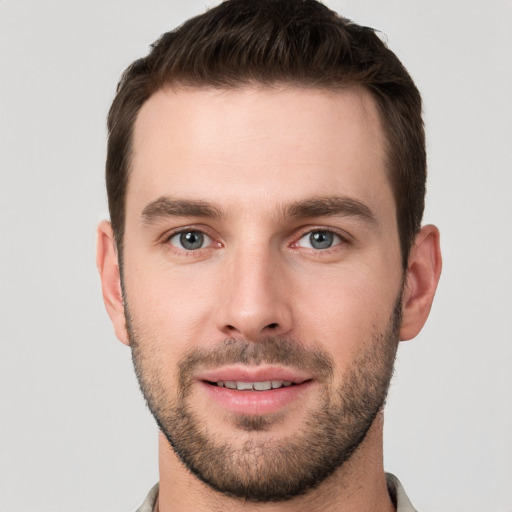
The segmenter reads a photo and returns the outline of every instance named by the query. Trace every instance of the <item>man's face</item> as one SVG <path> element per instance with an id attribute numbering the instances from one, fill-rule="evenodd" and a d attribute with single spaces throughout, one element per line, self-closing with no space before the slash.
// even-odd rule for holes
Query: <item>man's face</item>
<path id="1" fill-rule="evenodd" d="M 143 107 L 135 124 L 132 167 L 126 201 L 126 224 L 123 259 L 124 289 L 130 340 L 137 373 L 150 408 L 178 456 L 197 476 L 224 493 L 261 501 L 284 499 L 312 487 L 347 460 L 365 436 L 382 405 L 391 376 L 400 319 L 400 299 L 403 279 L 394 200 L 385 169 L 384 141 L 376 108 L 369 94 L 359 89 L 333 93 L 311 89 L 247 89 L 224 91 L 212 89 L 162 90 L 153 95 Z"/>

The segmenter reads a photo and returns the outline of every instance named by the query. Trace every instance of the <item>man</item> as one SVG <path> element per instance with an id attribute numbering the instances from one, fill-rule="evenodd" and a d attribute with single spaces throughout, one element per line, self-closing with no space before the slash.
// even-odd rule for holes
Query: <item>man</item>
<path id="1" fill-rule="evenodd" d="M 441 269 L 438 229 L 433 226 L 420 227 L 424 204 L 426 166 L 420 96 L 406 70 L 372 30 L 355 25 L 313 0 L 230 0 L 162 36 L 148 56 L 133 63 L 124 74 L 110 112 L 107 181 L 111 222 L 99 225 L 97 264 L 101 275 L 104 300 L 118 338 L 131 348 L 135 368 L 145 399 L 160 428 L 159 453 L 160 479 L 139 511 L 269 511 L 414 510 L 396 477 L 384 473 L 382 458 L 383 409 L 398 342 L 417 336 L 428 316 Z"/>

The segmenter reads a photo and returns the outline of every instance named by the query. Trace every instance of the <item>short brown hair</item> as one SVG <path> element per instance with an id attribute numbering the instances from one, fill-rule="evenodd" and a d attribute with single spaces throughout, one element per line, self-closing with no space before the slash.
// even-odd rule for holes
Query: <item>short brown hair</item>
<path id="1" fill-rule="evenodd" d="M 413 81 L 395 54 L 382 42 L 373 29 L 360 26 L 341 16 L 315 0 L 228 0 L 202 14 L 190 19 L 176 29 L 166 33 L 153 44 L 149 54 L 131 64 L 125 71 L 118 85 L 117 92 L 108 116 L 108 149 L 106 167 L 106 180 L 110 215 L 117 246 L 122 251 L 125 217 L 125 199 L 129 175 L 134 124 L 140 108 L 153 93 L 167 84 L 200 87 L 236 88 L 258 84 L 275 86 L 286 85 L 334 90 L 358 85 L 368 90 L 376 100 L 385 133 L 388 172 L 395 200 L 403 264 L 406 269 L 410 248 L 419 229 L 424 209 L 426 174 L 425 136 L 421 114 L 421 97 Z"/>

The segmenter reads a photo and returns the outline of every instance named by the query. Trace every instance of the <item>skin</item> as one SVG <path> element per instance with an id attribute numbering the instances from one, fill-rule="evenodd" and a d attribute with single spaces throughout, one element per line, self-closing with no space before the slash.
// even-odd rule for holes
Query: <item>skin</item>
<path id="1" fill-rule="evenodd" d="M 272 335 L 300 339 L 308 349 L 320 348 L 335 361 L 332 389 L 337 389 L 375 333 L 384 332 L 404 283 L 400 337 L 403 341 L 416 336 L 427 319 L 441 270 L 439 234 L 434 226 L 424 226 L 416 238 L 405 274 L 402 268 L 394 199 L 386 173 L 383 135 L 377 110 L 371 95 L 360 88 L 334 92 L 302 88 L 248 88 L 233 90 L 167 88 L 154 94 L 141 109 L 135 125 L 132 168 L 126 201 L 126 225 L 124 245 L 124 284 L 132 321 L 145 344 L 146 354 L 158 354 L 159 374 L 170 397 L 176 392 L 177 363 L 189 350 L 212 346 L 227 338 L 256 341 Z M 160 434 L 160 511 L 263 510 L 326 510 L 389 511 L 394 509 L 387 492 L 382 461 L 382 413 L 379 414 L 354 456 L 314 490 L 283 503 L 250 503 L 227 497 L 209 488 L 185 469 L 165 438 Z M 104 300 L 118 339 L 129 345 L 120 281 L 118 260 L 110 224 L 104 221 L 98 228 L 98 267 L 101 275 Z M 198 382 L 192 388 L 191 407 L 208 421 L 208 428 L 237 447 L 262 433 L 241 430 L 234 416 L 206 395 Z M 321 392 L 312 375 L 312 385 L 278 411 L 279 419 L 265 434 L 274 442 L 297 435 L 308 412 L 313 410 Z M 335 215 L 308 211 L 306 216 L 290 216 L 288 205 L 325 197 L 350 199 L 371 215 L 353 215 L 343 211 Z M 208 202 L 219 215 L 180 214 L 143 216 L 144 210 L 161 198 Z M 179 229 L 199 230 L 208 235 L 206 246 L 193 252 L 179 247 Z M 326 230 L 336 233 L 332 247 L 321 251 L 308 245 L 311 231 Z"/>

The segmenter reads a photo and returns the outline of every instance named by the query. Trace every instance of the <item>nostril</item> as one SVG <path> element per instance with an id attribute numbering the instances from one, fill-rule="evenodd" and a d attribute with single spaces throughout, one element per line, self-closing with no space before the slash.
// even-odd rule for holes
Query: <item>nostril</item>
<path id="1" fill-rule="evenodd" d="M 243 325 L 239 327 L 235 325 L 231 324 L 227 324 L 223 327 L 223 331 L 230 336 L 242 335 L 247 339 L 252 339 L 256 340 L 262 335 L 268 334 L 271 332 L 272 334 L 278 331 L 281 327 L 280 323 L 273 322 L 266 325 L 264 324 L 259 324 L 265 326 L 262 328 L 257 326 L 253 328 L 253 326 L 247 326 Z"/>

